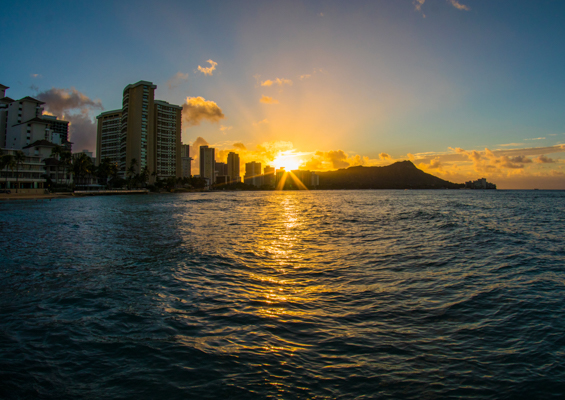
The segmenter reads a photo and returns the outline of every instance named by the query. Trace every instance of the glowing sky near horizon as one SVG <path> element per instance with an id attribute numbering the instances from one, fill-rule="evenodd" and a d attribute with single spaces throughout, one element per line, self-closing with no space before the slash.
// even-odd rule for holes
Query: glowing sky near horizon
<path id="1" fill-rule="evenodd" d="M 156 98 L 179 104 L 192 103 L 193 118 L 183 123 L 183 142 L 193 144 L 203 140 L 218 149 L 221 158 L 230 150 L 240 151 L 243 161 L 272 161 L 283 151 L 294 151 L 303 168 L 330 169 L 356 165 L 384 165 L 407 158 L 426 171 L 455 182 L 486 176 L 503 188 L 565 188 L 565 23 L 565 3 L 556 1 L 426 0 L 400 0 L 396 1 L 237 1 L 187 2 L 183 1 L 59 2 L 20 1 L 4 4 L 0 22 L 1 43 L 0 83 L 11 87 L 6 94 L 15 99 L 52 90 L 73 88 L 94 102 L 65 109 L 66 115 L 77 114 L 75 126 L 87 133 L 101 109 L 120 109 L 124 86 L 145 79 L 157 84 Z M 78 142 L 94 151 L 92 137 Z"/>

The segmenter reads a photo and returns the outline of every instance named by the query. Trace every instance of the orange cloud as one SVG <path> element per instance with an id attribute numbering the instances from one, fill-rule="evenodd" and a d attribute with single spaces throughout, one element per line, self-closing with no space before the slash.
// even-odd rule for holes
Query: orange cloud
<path id="1" fill-rule="evenodd" d="M 189 127 L 199 125 L 202 121 L 206 120 L 213 123 L 218 122 L 225 117 L 220 107 L 213 101 L 208 101 L 201 97 L 187 97 L 186 103 L 183 106 L 183 121 L 187 123 Z"/>
<path id="2" fill-rule="evenodd" d="M 213 60 L 210 59 L 206 61 L 212 66 L 208 67 L 202 67 L 199 65 L 197 69 L 205 75 L 210 76 L 214 75 L 213 74 L 213 71 L 216 70 L 216 65 L 217 67 L 218 63 L 213 61 Z"/>
<path id="3" fill-rule="evenodd" d="M 277 104 L 279 103 L 278 100 L 274 99 L 271 97 L 263 95 L 260 100 L 261 103 L 268 104 Z"/>
<path id="4" fill-rule="evenodd" d="M 285 79 L 277 78 L 274 80 L 268 80 L 261 82 L 261 86 L 265 86 L 269 87 L 273 85 L 275 85 L 282 86 L 286 84 L 287 85 L 292 86 L 293 82 L 289 79 Z"/>

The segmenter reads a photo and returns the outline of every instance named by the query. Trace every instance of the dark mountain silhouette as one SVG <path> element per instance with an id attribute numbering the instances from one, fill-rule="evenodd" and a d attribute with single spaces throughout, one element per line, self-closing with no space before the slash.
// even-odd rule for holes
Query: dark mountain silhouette
<path id="1" fill-rule="evenodd" d="M 430 174 L 426 173 L 419 169 L 410 161 L 401 161 L 388 166 L 378 167 L 368 167 L 358 166 L 326 172 L 316 172 L 319 176 L 319 189 L 440 189 L 445 188 L 454 189 L 463 188 L 465 184 L 458 184 L 443 180 Z"/>

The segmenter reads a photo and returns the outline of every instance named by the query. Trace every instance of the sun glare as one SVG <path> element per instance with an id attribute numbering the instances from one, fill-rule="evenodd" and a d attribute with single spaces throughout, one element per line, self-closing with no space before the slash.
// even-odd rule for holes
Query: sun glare
<path id="1" fill-rule="evenodd" d="M 287 171 L 297 170 L 301 164 L 300 160 L 297 159 L 295 155 L 288 155 L 280 154 L 273 162 L 275 166 L 277 169 L 282 168 L 283 168 Z"/>

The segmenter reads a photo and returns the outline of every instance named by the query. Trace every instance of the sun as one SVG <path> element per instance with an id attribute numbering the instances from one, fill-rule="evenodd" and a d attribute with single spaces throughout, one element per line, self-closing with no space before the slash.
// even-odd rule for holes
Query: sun
<path id="1" fill-rule="evenodd" d="M 274 159 L 273 163 L 277 169 L 283 168 L 287 171 L 297 170 L 301 164 L 300 160 L 298 160 L 294 154 L 286 154 L 282 153 Z"/>

